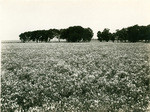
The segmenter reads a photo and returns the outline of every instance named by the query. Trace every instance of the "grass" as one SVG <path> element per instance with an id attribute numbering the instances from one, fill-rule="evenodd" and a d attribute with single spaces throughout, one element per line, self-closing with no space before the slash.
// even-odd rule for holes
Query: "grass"
<path id="1" fill-rule="evenodd" d="M 2 43 L 1 78 L 1 82 L 2 90 L 1 99 L 2 105 L 1 107 L 2 111 L 30 111 L 55 111 L 59 112 L 66 111 L 95 112 L 109 112 L 107 111 L 116 112 L 120 111 L 127 112 L 139 112 L 146 111 L 149 100 L 150 102 L 149 91 L 149 72 L 150 68 L 149 63 L 150 49 L 150 44 L 138 43 L 100 43 L 95 41 L 90 43 Z"/>

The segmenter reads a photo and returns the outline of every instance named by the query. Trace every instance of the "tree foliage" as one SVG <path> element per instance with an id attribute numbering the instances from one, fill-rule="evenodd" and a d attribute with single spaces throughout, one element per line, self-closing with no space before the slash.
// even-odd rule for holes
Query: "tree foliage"
<path id="1" fill-rule="evenodd" d="M 43 42 L 48 42 L 55 37 L 58 37 L 60 35 L 59 30 L 55 29 L 50 29 L 48 30 L 42 30 L 30 31 L 22 33 L 19 35 L 21 41 L 24 42 L 30 41 Z"/>
<path id="2" fill-rule="evenodd" d="M 61 36 L 59 36 L 63 39 L 66 39 L 68 43 L 69 42 L 76 42 L 85 41 L 83 42 L 90 41 L 91 40 L 93 36 L 93 32 L 92 29 L 88 28 L 84 28 L 80 26 L 73 26 L 66 29 L 63 29 L 61 33 Z"/>
<path id="3" fill-rule="evenodd" d="M 103 31 L 104 32 L 98 31 L 97 34 L 98 39 L 100 42 L 104 41 L 108 41 L 110 40 L 114 42 L 116 39 L 119 42 L 137 42 L 141 41 L 150 42 L 150 25 L 145 26 L 133 25 L 135 26 L 130 26 L 126 28 L 123 28 L 119 30 L 118 28 L 115 33 L 111 33 L 108 31 L 110 30 L 105 28 Z"/>
<path id="4" fill-rule="evenodd" d="M 19 36 L 21 41 L 24 42 L 32 41 L 41 42 L 48 42 L 55 37 L 58 38 L 59 42 L 61 38 L 62 39 L 66 39 L 69 42 L 78 42 L 82 41 L 86 42 L 91 40 L 93 36 L 93 32 L 92 29 L 88 28 L 84 28 L 80 26 L 74 26 L 70 27 L 66 29 L 59 29 L 61 30 L 56 29 L 42 30 L 32 31 L 21 33 Z"/>
<path id="5" fill-rule="evenodd" d="M 108 42 L 109 41 L 111 37 L 111 33 L 108 31 L 111 29 L 105 28 L 103 31 L 103 32 L 98 31 L 97 35 L 98 37 L 99 42 L 100 41 L 104 41 Z"/>

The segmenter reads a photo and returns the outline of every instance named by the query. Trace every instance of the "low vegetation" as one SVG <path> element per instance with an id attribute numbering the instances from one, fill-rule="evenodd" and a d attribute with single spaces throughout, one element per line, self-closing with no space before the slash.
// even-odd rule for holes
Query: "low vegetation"
<path id="1" fill-rule="evenodd" d="M 1 74 L 1 85 L 2 89 L 1 96 L 1 106 L 2 112 L 12 112 L 16 111 L 29 112 L 37 111 L 42 112 L 42 111 L 47 112 L 62 112 L 66 111 L 71 112 L 71 111 L 76 112 L 119 112 L 142 112 L 146 111 L 148 103 L 150 100 L 149 80 L 150 66 L 149 67 L 150 46 L 149 44 L 139 43 L 106 43 L 93 42 L 89 43 L 37 43 L 3 43 L 2 46 Z"/>

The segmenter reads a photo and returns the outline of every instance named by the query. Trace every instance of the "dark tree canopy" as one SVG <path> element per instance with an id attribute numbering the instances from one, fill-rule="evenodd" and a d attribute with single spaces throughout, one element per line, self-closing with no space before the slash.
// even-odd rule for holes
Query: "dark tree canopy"
<path id="1" fill-rule="evenodd" d="M 150 42 L 150 25 L 145 26 L 133 25 L 135 26 L 126 27 L 128 28 L 117 29 L 115 33 L 111 33 L 108 31 L 110 30 L 105 28 L 103 31 L 104 32 L 98 31 L 97 34 L 98 39 L 100 42 L 104 41 L 108 41 L 110 40 L 114 42 L 116 39 L 119 42 L 137 42 L 141 41 Z"/>
<path id="2" fill-rule="evenodd" d="M 56 29 L 51 29 L 47 30 L 40 30 L 25 32 L 20 34 L 19 36 L 21 41 L 24 42 L 30 41 L 43 42 L 48 42 L 55 37 L 58 37 L 56 38 L 60 37 L 60 31 Z"/>
<path id="3" fill-rule="evenodd" d="M 70 27 L 66 29 L 59 29 L 61 30 L 56 29 L 42 30 L 31 31 L 22 33 L 19 36 L 21 41 L 24 42 L 30 41 L 43 42 L 48 42 L 55 37 L 58 38 L 59 42 L 61 38 L 62 39 L 66 39 L 69 42 L 75 42 L 84 41 L 86 42 L 91 40 L 93 36 L 93 32 L 92 29 L 88 28 L 84 28 L 80 26 L 74 26 Z"/>
<path id="4" fill-rule="evenodd" d="M 92 29 L 88 27 L 89 28 L 84 28 L 83 37 L 82 36 L 82 41 L 87 42 L 91 41 L 92 38 L 94 34 Z"/>
<path id="5" fill-rule="evenodd" d="M 91 41 L 92 37 L 93 37 L 93 33 L 92 29 L 88 28 L 84 28 L 80 26 L 74 26 L 70 27 L 66 29 L 61 30 L 61 33 L 60 38 L 62 39 L 66 39 L 68 43 L 69 42 L 76 42 L 85 41 L 83 42 L 87 41 Z"/>
<path id="6" fill-rule="evenodd" d="M 116 40 L 121 41 L 119 42 L 124 42 L 122 41 L 126 42 L 127 39 L 128 41 L 128 35 L 127 30 L 128 29 L 124 28 L 120 30 L 116 30 L 115 36 L 116 34 Z"/>
<path id="7" fill-rule="evenodd" d="M 56 29 L 42 30 L 30 31 L 22 33 L 19 35 L 20 39 L 23 43 L 26 42 L 30 41 L 43 42 L 48 42 L 55 37 L 60 41 L 60 39 L 66 39 L 67 42 L 87 42 L 91 41 L 91 40 L 93 36 L 93 32 L 91 28 L 84 28 L 81 26 L 71 26 L 71 27 L 64 29 Z M 113 43 L 116 39 L 118 43 L 119 42 L 137 42 L 141 41 L 150 42 L 150 25 L 145 26 L 133 25 L 135 26 L 130 26 L 126 28 L 118 29 L 117 29 L 115 33 L 111 33 L 110 30 L 111 29 L 106 28 L 101 32 L 102 31 L 98 31 L 97 34 L 98 39 L 100 42 L 105 41 L 107 42 L 111 40 Z"/>
<path id="8" fill-rule="evenodd" d="M 133 25 L 135 26 L 128 27 L 127 34 L 128 32 L 128 40 L 131 42 L 137 42 L 139 39 L 139 26 L 137 25 Z"/>
<path id="9" fill-rule="evenodd" d="M 101 36 L 102 32 L 100 31 L 98 31 L 97 34 L 98 39 L 101 43 L 102 41 L 103 40 Z"/>
<path id="10" fill-rule="evenodd" d="M 80 26 L 74 26 L 72 27 L 68 27 L 70 28 L 66 29 L 66 32 L 64 36 L 66 36 L 64 38 L 69 42 L 77 42 L 81 41 L 84 30 L 85 29 Z"/>
<path id="11" fill-rule="evenodd" d="M 105 28 L 103 31 L 103 32 L 98 31 L 97 35 L 98 37 L 99 42 L 100 41 L 104 41 L 108 42 L 109 41 L 111 37 L 111 33 L 108 31 L 111 29 Z"/>

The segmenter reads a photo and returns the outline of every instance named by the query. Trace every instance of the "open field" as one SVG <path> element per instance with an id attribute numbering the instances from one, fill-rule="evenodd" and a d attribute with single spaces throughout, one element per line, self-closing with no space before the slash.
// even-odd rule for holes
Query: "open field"
<path id="1" fill-rule="evenodd" d="M 69 112 L 73 111 L 74 112 L 109 112 L 141 112 L 146 111 L 147 107 L 148 101 L 150 101 L 150 87 L 149 89 L 150 81 L 150 68 L 149 64 L 150 48 L 150 44 L 140 43 L 100 43 L 95 41 L 90 43 L 2 43 L 1 70 L 1 80 L 2 92 L 1 97 L 2 107 L 1 105 L 2 112 L 10 112 L 17 111 L 21 110 L 26 112 L 36 110 L 40 112 L 61 112 L 65 111 Z"/>

